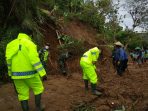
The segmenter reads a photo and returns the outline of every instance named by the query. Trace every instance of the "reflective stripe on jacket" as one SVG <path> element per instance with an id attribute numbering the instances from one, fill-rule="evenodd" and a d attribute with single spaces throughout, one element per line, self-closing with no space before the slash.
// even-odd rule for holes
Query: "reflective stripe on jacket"
<path id="1" fill-rule="evenodd" d="M 6 53 L 6 59 L 8 67 L 8 73 L 12 78 L 13 79 L 21 79 L 34 77 L 37 74 L 39 74 L 41 77 L 45 75 L 46 73 L 42 65 L 38 56 L 37 48 L 36 46 L 31 40 L 29 36 L 23 33 L 19 33 L 18 38 L 14 40 L 7 44 Z"/>

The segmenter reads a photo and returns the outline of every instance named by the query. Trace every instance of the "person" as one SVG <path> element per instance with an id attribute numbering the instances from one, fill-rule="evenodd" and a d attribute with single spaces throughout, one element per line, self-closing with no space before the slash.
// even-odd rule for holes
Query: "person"
<path id="1" fill-rule="evenodd" d="M 114 47 L 114 49 L 112 51 L 112 56 L 111 54 L 112 62 L 112 63 L 114 67 L 115 70 L 117 65 L 116 60 L 116 47 Z"/>
<path id="2" fill-rule="evenodd" d="M 145 49 L 145 62 L 147 62 L 148 58 L 148 49 Z"/>
<path id="3" fill-rule="evenodd" d="M 25 30 L 23 32 L 19 33 L 17 38 L 7 44 L 6 51 L 6 58 L 8 69 L 8 74 L 13 81 L 17 92 L 19 101 L 21 102 L 22 110 L 25 111 L 29 111 L 28 101 L 29 99 L 29 90 L 32 89 L 34 93 L 35 97 L 35 99 L 36 111 L 44 111 L 44 107 L 41 104 L 41 96 L 43 92 L 44 88 L 41 79 L 45 80 L 47 78 L 45 70 L 42 65 L 40 61 L 39 56 L 37 51 L 37 47 L 32 41 L 30 36 L 28 36 L 33 32 Z M 26 34 L 30 34 L 28 35 Z"/>
<path id="4" fill-rule="evenodd" d="M 67 67 L 66 63 L 67 59 L 71 57 L 72 54 L 70 52 L 66 51 L 67 52 L 63 52 L 59 54 L 58 62 L 60 71 L 65 77 L 67 74 Z"/>
<path id="5" fill-rule="evenodd" d="M 142 48 L 141 53 L 142 53 L 141 58 L 142 63 L 146 62 L 145 61 L 145 50 L 143 49 Z"/>
<path id="6" fill-rule="evenodd" d="M 132 49 L 129 54 L 131 59 L 134 65 L 135 58 L 134 55 L 134 51 Z"/>
<path id="7" fill-rule="evenodd" d="M 124 61 L 123 66 L 123 72 L 125 72 L 126 68 L 127 70 L 128 64 L 128 56 L 124 48 L 123 47 L 124 54 L 124 58 L 123 63 Z"/>
<path id="8" fill-rule="evenodd" d="M 97 76 L 95 63 L 96 63 L 98 59 L 100 54 L 101 54 L 101 50 L 96 47 L 89 49 L 88 51 L 84 53 L 80 60 L 80 65 L 82 69 L 83 73 L 83 78 L 85 86 L 85 89 L 87 92 L 88 88 L 88 82 L 92 83 L 91 84 L 92 95 L 93 94 L 99 96 L 102 94 L 101 92 L 97 91 L 96 86 L 98 81 L 98 77 Z"/>
<path id="9" fill-rule="evenodd" d="M 49 50 L 50 44 L 49 43 L 45 43 L 47 44 L 42 48 L 39 50 L 39 57 L 42 63 L 42 64 L 46 71 L 47 71 L 47 61 L 49 57 Z"/>
<path id="10" fill-rule="evenodd" d="M 136 56 L 137 54 L 136 61 L 139 67 L 141 67 L 142 61 L 142 52 L 140 47 L 136 47 L 135 50 Z"/>
<path id="11" fill-rule="evenodd" d="M 117 74 L 121 76 L 122 76 L 123 73 L 127 67 L 127 64 L 128 60 L 127 55 L 125 51 L 122 47 L 123 47 L 122 43 L 118 41 L 119 42 L 114 43 L 116 47 L 116 58 L 115 59 L 117 64 L 116 71 L 117 69 Z"/>

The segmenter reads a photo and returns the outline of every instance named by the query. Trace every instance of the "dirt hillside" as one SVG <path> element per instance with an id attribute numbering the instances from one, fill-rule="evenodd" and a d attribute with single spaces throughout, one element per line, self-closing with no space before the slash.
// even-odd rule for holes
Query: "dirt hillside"
<path id="1" fill-rule="evenodd" d="M 72 76 L 68 78 L 60 74 L 57 70 L 57 64 L 58 50 L 57 48 L 59 44 L 56 34 L 55 30 L 52 28 L 46 27 L 45 36 L 45 40 L 51 44 L 51 59 L 52 63 L 49 62 L 48 80 L 44 82 L 45 90 L 42 100 L 46 107 L 46 111 L 75 111 L 80 107 L 88 106 L 92 107 L 97 111 L 112 111 L 117 108 L 124 107 L 128 111 L 148 111 L 148 75 L 147 77 L 148 71 L 148 63 L 146 63 L 140 68 L 135 64 L 133 64 L 130 60 L 128 64 L 128 69 L 122 77 L 118 76 L 113 68 L 111 64 L 111 60 L 109 59 L 110 53 L 109 49 L 103 48 L 105 51 L 105 57 L 107 57 L 107 61 L 98 63 L 98 71 L 99 69 L 98 75 L 100 79 L 99 84 L 98 90 L 99 88 L 103 93 L 102 97 L 98 97 L 91 95 L 91 91 L 85 92 L 84 90 L 84 86 L 82 78 L 82 74 L 79 65 L 79 56 L 73 57 L 68 61 L 68 65 L 70 70 L 69 72 Z M 91 28 L 78 22 L 71 22 L 70 24 L 66 24 L 66 26 L 63 26 L 64 33 L 69 34 L 78 39 L 86 41 L 88 47 L 96 45 L 98 43 L 96 39 L 97 33 Z M 12 82 L 7 84 L 0 85 L 0 111 L 21 111 L 20 103 L 18 102 L 16 93 L 15 93 Z M 35 111 L 34 101 L 34 97 L 31 92 L 29 103 L 30 107 L 30 111 Z"/>
<path id="2" fill-rule="evenodd" d="M 89 25 L 81 23 L 80 21 L 72 21 L 68 23 L 61 23 L 60 28 L 58 26 L 58 28 L 54 25 L 48 25 L 44 26 L 44 30 L 45 42 L 49 42 L 50 44 L 50 48 L 52 64 L 50 63 L 49 62 L 49 67 L 50 71 L 54 71 L 57 70 L 58 66 L 57 65 L 57 60 L 59 53 L 58 46 L 59 48 L 60 44 L 57 35 L 56 30 L 58 30 L 60 36 L 60 34 L 63 34 L 68 35 L 78 40 L 80 40 L 84 43 L 85 51 L 95 46 L 101 47 L 99 48 L 103 50 L 103 55 L 108 58 L 109 58 L 111 54 L 111 50 L 107 47 L 103 47 L 99 45 L 106 45 L 105 40 L 100 36 L 102 35 L 97 34 L 96 30 L 89 26 Z M 74 56 L 67 62 L 71 62 L 67 65 L 69 65 L 70 70 L 75 72 L 80 71 L 79 62 L 80 55 L 76 56 Z M 72 63 L 74 64 L 71 64 Z"/>

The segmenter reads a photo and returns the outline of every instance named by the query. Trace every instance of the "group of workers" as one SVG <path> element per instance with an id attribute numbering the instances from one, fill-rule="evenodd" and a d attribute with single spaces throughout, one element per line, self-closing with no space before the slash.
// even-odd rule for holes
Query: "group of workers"
<path id="1" fill-rule="evenodd" d="M 146 49 L 141 49 L 140 47 L 136 47 L 135 49 L 130 52 L 130 56 L 133 62 L 133 63 L 137 63 L 140 67 L 141 65 L 141 64 L 146 62 L 148 59 L 148 49 L 144 48 Z"/>
<path id="2" fill-rule="evenodd" d="M 17 38 L 7 44 L 6 51 L 6 58 L 8 69 L 8 75 L 10 76 L 14 83 L 15 88 L 17 92 L 19 101 L 21 102 L 22 110 L 25 111 L 29 111 L 29 107 L 28 103 L 29 97 L 29 90 L 32 89 L 34 93 L 35 97 L 35 99 L 36 111 L 44 111 L 44 108 L 45 109 L 41 103 L 41 96 L 43 92 L 44 88 L 43 85 L 42 80 L 47 80 L 46 67 L 46 62 L 48 58 L 49 54 L 49 44 L 46 44 L 45 47 L 38 51 L 36 46 L 31 39 L 32 33 L 32 32 L 27 30 L 23 30 L 22 33 L 19 33 Z M 97 86 L 98 78 L 96 71 L 96 65 L 95 65 L 101 53 L 101 51 L 98 47 L 94 47 L 85 52 L 81 58 L 80 59 L 80 65 L 82 69 L 83 73 L 83 78 L 86 92 L 89 88 L 89 86 L 88 85 L 90 81 L 91 86 L 91 90 L 92 94 L 99 96 L 103 94 L 101 92 L 97 90 Z M 115 53 L 112 55 L 116 63 L 117 73 L 121 76 L 127 66 L 127 63 L 128 59 L 125 51 L 122 46 L 121 42 L 117 42 L 116 44 L 115 42 Z M 64 75 L 66 74 L 65 62 L 71 55 L 70 53 L 66 52 L 60 56 L 58 60 L 60 65 L 61 70 Z"/>
<path id="3" fill-rule="evenodd" d="M 59 72 L 65 76 L 69 75 L 68 74 L 68 68 L 67 70 L 68 65 L 66 64 L 67 62 L 66 63 L 67 59 L 69 59 L 72 55 L 72 53 L 66 50 L 62 51 L 60 51 L 59 55 L 58 53 L 58 58 L 57 63 L 58 61 L 58 66 Z M 39 50 L 39 57 L 43 66 L 47 73 L 47 68 L 48 70 L 47 66 L 47 62 L 50 61 L 51 65 L 52 63 L 50 56 L 50 44 L 48 43 L 46 43 L 44 47 Z"/>

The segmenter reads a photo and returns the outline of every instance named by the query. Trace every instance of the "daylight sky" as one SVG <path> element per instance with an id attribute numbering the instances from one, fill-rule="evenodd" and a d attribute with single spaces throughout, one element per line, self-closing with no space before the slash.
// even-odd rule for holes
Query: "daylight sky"
<path id="1" fill-rule="evenodd" d="M 127 9 L 126 9 L 121 5 L 125 4 L 125 1 L 127 0 L 119 0 L 119 1 L 120 1 L 119 7 L 120 7 L 118 11 L 119 15 L 118 17 L 120 17 L 122 14 L 122 16 L 126 15 L 126 18 L 123 18 L 123 23 L 120 23 L 120 24 L 125 30 L 126 25 L 130 30 L 132 28 L 133 22 L 131 17 L 129 13 L 128 15 Z M 135 31 L 141 32 L 142 30 L 143 29 L 138 27 L 134 29 L 136 30 Z M 115 4 L 119 2 L 117 2 L 118 0 L 113 0 L 114 5 Z"/>

